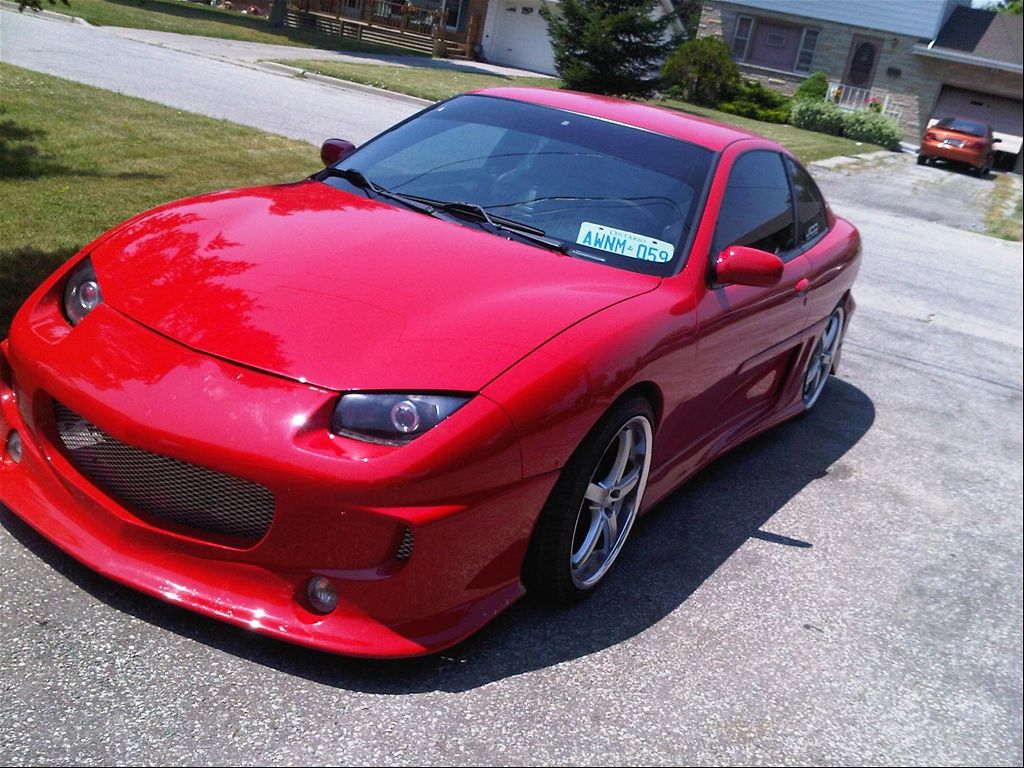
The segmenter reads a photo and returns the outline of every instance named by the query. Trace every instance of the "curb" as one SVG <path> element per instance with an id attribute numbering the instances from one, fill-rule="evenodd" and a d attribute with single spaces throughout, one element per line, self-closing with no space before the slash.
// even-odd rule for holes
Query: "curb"
<path id="1" fill-rule="evenodd" d="M 355 91 L 406 103 L 413 106 L 424 107 L 434 102 L 408 95 L 359 83 L 344 80 L 339 78 L 308 71 L 300 68 L 272 61 L 258 61 L 255 67 L 268 72 L 284 76 L 301 78 L 335 88 L 343 90 Z"/>

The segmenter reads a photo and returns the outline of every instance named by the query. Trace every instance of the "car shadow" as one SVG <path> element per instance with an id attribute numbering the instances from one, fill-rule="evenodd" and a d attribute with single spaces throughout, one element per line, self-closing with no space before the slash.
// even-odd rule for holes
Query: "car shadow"
<path id="1" fill-rule="evenodd" d="M 470 690 L 491 682 L 592 654 L 637 636 L 677 609 L 750 538 L 801 548 L 814 547 L 814 543 L 763 531 L 765 524 L 808 484 L 835 472 L 842 476 L 841 458 L 867 433 L 876 418 L 873 402 L 862 390 L 840 379 L 833 379 L 812 413 L 772 429 L 711 464 L 639 521 L 618 563 L 599 590 L 579 604 L 563 609 L 526 597 L 471 638 L 446 651 L 427 657 L 397 661 L 376 661 L 345 658 L 290 645 L 194 614 L 108 581 L 62 553 L 7 510 L 0 508 L 0 522 L 19 542 L 67 578 L 114 609 L 213 648 L 280 671 L 341 689 L 383 694 Z"/>

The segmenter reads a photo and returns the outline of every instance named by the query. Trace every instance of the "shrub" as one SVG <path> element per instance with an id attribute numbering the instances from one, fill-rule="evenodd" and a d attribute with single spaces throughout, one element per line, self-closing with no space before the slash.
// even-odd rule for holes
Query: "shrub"
<path id="1" fill-rule="evenodd" d="M 803 81 L 797 89 L 793 97 L 797 101 L 821 101 L 826 98 L 828 91 L 828 81 L 825 73 L 819 71 L 811 75 Z"/>
<path id="2" fill-rule="evenodd" d="M 798 128 L 840 136 L 844 135 L 845 120 L 843 111 L 835 104 L 825 101 L 796 101 L 792 107 L 790 120 L 791 124 Z"/>
<path id="3" fill-rule="evenodd" d="M 663 68 L 663 85 L 671 95 L 693 103 L 712 107 L 731 98 L 740 88 L 739 70 L 722 40 L 710 37 L 702 37 L 683 42 L 666 62 Z"/>
<path id="4" fill-rule="evenodd" d="M 755 81 L 747 80 L 742 82 L 732 100 L 718 104 L 717 107 L 722 111 L 766 122 L 779 123 L 787 123 L 790 117 L 791 101 L 789 97 L 770 89 Z"/>
<path id="5" fill-rule="evenodd" d="M 878 145 L 891 150 L 899 149 L 902 132 L 897 123 L 871 108 L 866 108 L 847 113 L 845 117 L 844 131 L 846 136 L 857 141 Z"/>

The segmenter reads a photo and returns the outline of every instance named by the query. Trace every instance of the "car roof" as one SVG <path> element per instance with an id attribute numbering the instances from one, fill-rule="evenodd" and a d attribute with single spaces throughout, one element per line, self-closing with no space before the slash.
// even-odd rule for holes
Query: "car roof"
<path id="1" fill-rule="evenodd" d="M 767 140 L 757 134 L 671 109 L 609 97 L 555 89 L 516 87 L 500 87 L 473 91 L 474 94 L 504 98 L 555 108 L 623 124 L 673 137 L 719 152 L 735 141 L 753 139 Z"/>

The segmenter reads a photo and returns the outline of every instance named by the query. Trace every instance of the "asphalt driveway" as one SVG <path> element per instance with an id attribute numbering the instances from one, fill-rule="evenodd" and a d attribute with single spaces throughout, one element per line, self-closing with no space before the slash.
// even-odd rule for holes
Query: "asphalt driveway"
<path id="1" fill-rule="evenodd" d="M 811 415 L 773 430 L 712 465 L 638 524 L 616 570 L 593 598 L 566 611 L 523 600 L 474 638 L 439 656 L 397 663 L 360 662 L 294 648 L 193 615 L 111 583 L 76 564 L 6 511 L 0 511 L 0 763 L 7 764 L 766 764 L 838 765 L 855 764 L 1021 765 L 1022 757 L 1022 503 L 1024 303 L 1020 246 L 933 221 L 909 202 L 918 170 L 906 156 L 892 156 L 899 173 L 814 170 L 837 212 L 857 224 L 864 238 L 864 261 L 841 371 Z M 123 72 L 125 90 L 150 88 L 144 72 L 163 70 L 167 94 L 228 93 L 223 78 L 235 77 L 234 119 L 273 122 L 287 135 L 300 135 L 322 117 L 378 130 L 395 118 L 334 105 L 293 79 L 258 72 L 276 82 L 241 79 L 235 66 L 153 46 L 141 46 Z M 117 69 L 101 72 L 74 52 L 99 37 L 24 37 L 3 13 L 3 55 L 35 56 L 48 70 L 115 83 Z M 960 178 L 923 167 L 946 207 L 965 207 Z M 269 103 L 245 103 L 249 88 L 274 88 Z M 907 165 L 902 192 L 884 193 Z M 970 191 L 992 182 L 965 177 Z"/>

